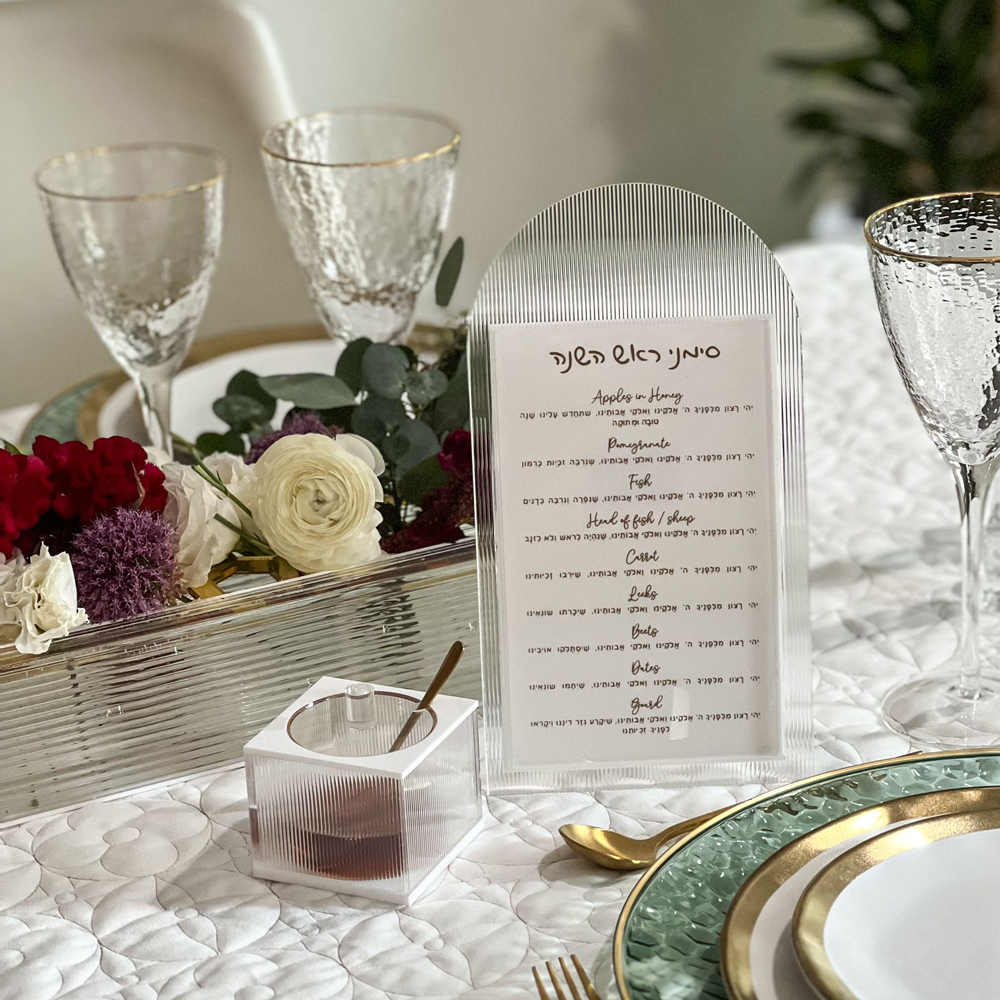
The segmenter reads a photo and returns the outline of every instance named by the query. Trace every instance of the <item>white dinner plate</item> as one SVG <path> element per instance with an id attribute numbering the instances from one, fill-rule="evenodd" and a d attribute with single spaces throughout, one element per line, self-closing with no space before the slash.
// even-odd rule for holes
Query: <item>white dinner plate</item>
<path id="1" fill-rule="evenodd" d="M 839 855 L 814 878 L 801 897 L 793 925 L 793 942 L 804 974 L 820 998 L 835 1000 L 996 1000 L 1000 988 L 1000 808 L 925 819 L 875 836 Z"/>
<path id="2" fill-rule="evenodd" d="M 816 995 L 802 971 L 795 954 L 792 937 L 793 917 L 801 895 L 814 878 L 839 856 L 874 837 L 930 817 L 1000 809 L 1000 787 L 954 789 L 899 798 L 861 811 L 824 825 L 788 844 L 775 854 L 749 877 L 731 904 L 721 938 L 721 968 L 731 1000 L 815 1000 Z"/>
<path id="3" fill-rule="evenodd" d="M 212 403 L 224 394 L 227 383 L 239 370 L 246 369 L 260 375 L 318 372 L 333 374 L 337 359 L 345 346 L 340 342 L 317 339 L 265 345 L 227 353 L 184 369 L 174 378 L 171 423 L 174 432 L 191 441 L 205 431 L 223 432 L 227 427 L 212 411 Z M 111 394 L 101 409 L 97 420 L 98 436 L 122 435 L 142 441 L 146 440 L 132 382 L 126 382 Z M 280 402 L 273 422 L 277 426 L 291 405 Z"/>

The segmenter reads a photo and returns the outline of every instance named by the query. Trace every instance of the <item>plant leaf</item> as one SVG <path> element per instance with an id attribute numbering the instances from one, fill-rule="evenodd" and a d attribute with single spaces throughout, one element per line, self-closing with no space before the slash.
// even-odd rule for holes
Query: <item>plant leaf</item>
<path id="1" fill-rule="evenodd" d="M 448 306 L 454 293 L 461 271 L 464 254 L 464 241 L 463 237 L 458 237 L 449 249 L 440 267 L 435 284 L 435 300 L 437 305 L 443 308 Z"/>
<path id="2" fill-rule="evenodd" d="M 304 373 L 262 377 L 259 381 L 262 388 L 274 398 L 288 401 L 297 406 L 309 409 L 326 409 L 354 405 L 356 393 L 346 383 L 336 376 L 318 373 Z"/>
<path id="3" fill-rule="evenodd" d="M 463 354 L 455 373 L 444 393 L 434 402 L 432 410 L 424 417 L 439 436 L 466 425 L 469 419 L 469 395 L 467 375 L 467 356 Z"/>
<path id="4" fill-rule="evenodd" d="M 364 387 L 383 398 L 398 400 L 403 392 L 409 368 L 409 358 L 400 348 L 389 344 L 377 343 L 370 345 L 365 352 L 361 363 Z"/>
<path id="5" fill-rule="evenodd" d="M 11 454 L 15 455 L 19 455 L 23 454 L 16 444 L 5 438 L 0 438 L 0 444 L 2 444 L 2 448 Z"/>
<path id="6" fill-rule="evenodd" d="M 429 494 L 447 483 L 450 477 L 441 468 L 436 455 L 427 458 L 415 465 L 398 478 L 397 489 L 400 499 L 411 503 L 420 504 Z"/>
<path id="7" fill-rule="evenodd" d="M 234 431 L 230 431 L 225 434 L 220 434 L 209 432 L 199 435 L 195 443 L 196 448 L 203 455 L 208 455 L 220 452 L 226 452 L 242 456 L 246 453 L 242 435 Z"/>
<path id="8" fill-rule="evenodd" d="M 431 457 L 436 457 L 440 449 L 440 443 L 436 434 L 427 424 L 417 420 L 406 420 L 382 443 L 382 450 L 387 460 L 395 465 L 395 474 L 397 478 L 403 475 L 417 464 Z"/>
<path id="9" fill-rule="evenodd" d="M 276 400 L 261 387 L 260 381 L 257 375 L 247 370 L 241 370 L 231 379 L 226 389 L 226 396 L 237 395 L 244 396 L 259 401 L 266 409 L 266 420 L 272 420 L 276 407 Z"/>
<path id="10" fill-rule="evenodd" d="M 413 406 L 422 409 L 439 397 L 448 389 L 449 380 L 441 371 L 434 369 L 428 369 L 418 372 L 410 372 L 407 377 L 405 385 L 407 394 Z"/>
<path id="11" fill-rule="evenodd" d="M 372 394 L 356 407 L 351 417 L 351 430 L 370 441 L 377 446 L 381 446 L 385 438 L 403 423 L 409 419 L 400 400 L 389 400 Z"/>
<path id="12" fill-rule="evenodd" d="M 257 400 L 247 396 L 227 394 L 214 402 L 212 408 L 215 415 L 228 424 L 233 431 L 240 433 L 246 432 L 261 424 L 268 422 L 269 418 L 266 406 Z"/>
<path id="13" fill-rule="evenodd" d="M 368 337 L 361 337 L 348 343 L 338 359 L 335 374 L 356 393 L 360 391 L 363 385 L 362 372 L 362 360 L 367 348 L 373 343 Z"/>

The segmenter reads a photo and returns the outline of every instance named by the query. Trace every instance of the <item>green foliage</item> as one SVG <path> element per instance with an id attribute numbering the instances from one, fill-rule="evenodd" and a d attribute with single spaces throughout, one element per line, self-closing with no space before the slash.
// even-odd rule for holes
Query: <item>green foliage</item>
<path id="1" fill-rule="evenodd" d="M 404 391 L 411 362 L 407 354 L 401 348 L 388 344 L 378 343 L 369 345 L 362 358 L 361 363 L 363 387 L 373 393 L 386 399 L 400 399 Z"/>
<path id="2" fill-rule="evenodd" d="M 464 241 L 462 237 L 458 237 L 453 243 L 442 262 L 435 284 L 435 301 L 438 306 L 444 308 L 449 305 L 458 282 L 464 257 Z"/>
<path id="3" fill-rule="evenodd" d="M 427 424 L 417 420 L 405 420 L 396 429 L 382 444 L 382 450 L 387 460 L 393 464 L 396 477 L 402 476 L 416 465 L 430 458 L 435 458 L 440 450 L 440 443 L 436 434 Z"/>
<path id="4" fill-rule="evenodd" d="M 987 0 L 820 0 L 820 8 L 841 10 L 860 22 L 868 40 L 856 51 L 821 57 L 785 56 L 777 62 L 782 68 L 821 81 L 833 81 L 838 92 L 830 101 L 796 109 L 789 122 L 793 129 L 822 140 L 821 149 L 803 165 L 795 184 L 800 188 L 831 171 L 857 185 L 866 211 L 912 195 L 979 188 L 995 189 L 1000 183 L 1000 96 L 991 86 L 994 51 L 1000 44 L 1000 27 L 995 22 L 995 5 Z"/>
<path id="5" fill-rule="evenodd" d="M 5 438 L 0 438 L 0 446 L 10 454 L 17 455 L 23 454 L 16 444 Z"/>
<path id="6" fill-rule="evenodd" d="M 372 342 L 369 338 L 359 338 L 347 344 L 337 362 L 335 374 L 356 393 L 362 389 L 362 359 Z"/>
<path id="7" fill-rule="evenodd" d="M 448 482 L 450 476 L 441 469 L 436 454 L 416 464 L 398 478 L 397 483 L 398 494 L 401 500 L 419 505 L 425 497 Z"/>
<path id="8" fill-rule="evenodd" d="M 232 430 L 224 434 L 211 432 L 201 433 L 195 442 L 195 446 L 201 455 L 208 455 L 220 452 L 226 452 L 243 456 L 246 450 L 242 434 Z"/>
<path id="9" fill-rule="evenodd" d="M 258 400 L 247 396 L 227 394 L 213 403 L 213 412 L 230 427 L 233 432 L 244 433 L 249 432 L 267 422 L 269 417 L 268 408 Z"/>
<path id="10" fill-rule="evenodd" d="M 388 399 L 374 395 L 370 395 L 355 408 L 352 415 L 351 430 L 367 439 L 380 448 L 386 437 L 396 430 L 398 426 L 408 419 L 405 409 L 401 401 Z"/>
<path id="11" fill-rule="evenodd" d="M 273 418 L 276 407 L 276 402 L 274 397 L 262 388 L 258 376 L 246 370 L 241 370 L 231 379 L 226 389 L 226 396 L 235 395 L 244 396 L 259 402 L 266 412 L 265 420 L 269 421 Z"/>
<path id="12" fill-rule="evenodd" d="M 336 376 L 316 373 L 279 375 L 263 377 L 258 381 L 265 391 L 275 398 L 291 402 L 296 406 L 311 409 L 322 409 L 352 405 L 356 395 L 349 385 Z"/>

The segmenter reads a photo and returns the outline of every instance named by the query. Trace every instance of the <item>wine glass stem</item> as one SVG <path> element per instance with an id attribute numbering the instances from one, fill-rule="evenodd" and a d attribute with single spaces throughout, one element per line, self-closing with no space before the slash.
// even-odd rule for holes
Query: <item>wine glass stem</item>
<path id="1" fill-rule="evenodd" d="M 164 451 L 172 458 L 173 454 L 170 422 L 171 378 L 158 372 L 146 370 L 138 372 L 134 377 L 138 392 L 143 419 L 151 445 Z"/>
<path id="2" fill-rule="evenodd" d="M 961 697 L 973 699 L 979 697 L 981 690 L 981 672 L 979 658 L 978 638 L 982 580 L 986 499 L 1000 460 L 995 459 L 978 465 L 952 464 L 960 505 L 962 573 L 961 591 L 962 613 L 959 659 L 960 669 L 959 686 Z"/>

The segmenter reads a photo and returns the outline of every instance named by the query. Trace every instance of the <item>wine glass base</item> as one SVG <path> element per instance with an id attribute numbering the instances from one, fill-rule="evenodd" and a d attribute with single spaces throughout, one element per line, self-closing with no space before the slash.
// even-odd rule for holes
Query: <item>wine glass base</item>
<path id="1" fill-rule="evenodd" d="M 881 706 L 881 716 L 888 728 L 910 740 L 913 745 L 926 749 L 942 750 L 976 748 L 1000 744 L 1000 675 L 984 672 L 981 691 L 975 699 L 962 694 L 957 673 L 951 674 L 937 674 L 900 684 L 888 692 Z"/>

